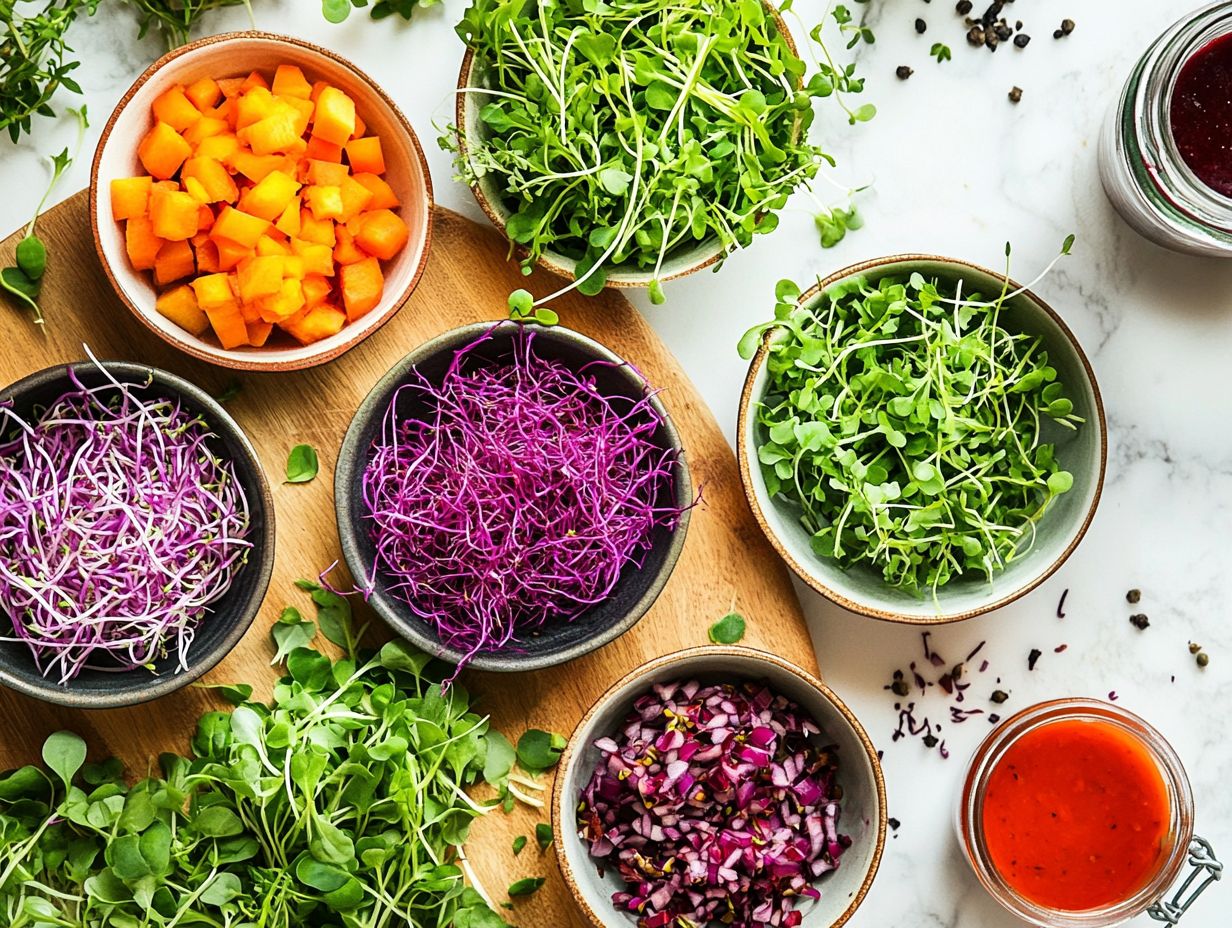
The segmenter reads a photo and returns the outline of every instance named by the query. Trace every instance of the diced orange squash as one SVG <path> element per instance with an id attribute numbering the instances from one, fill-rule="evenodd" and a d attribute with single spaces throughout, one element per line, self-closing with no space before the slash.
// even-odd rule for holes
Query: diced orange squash
<path id="1" fill-rule="evenodd" d="M 355 119 L 355 126 L 351 138 L 354 139 L 358 139 L 362 137 L 366 134 L 366 124 L 357 112 Z"/>
<path id="2" fill-rule="evenodd" d="M 268 339 L 273 329 L 273 324 L 260 321 L 255 322 L 247 322 L 246 325 L 248 340 L 248 344 L 253 347 L 263 347 Z"/>
<path id="3" fill-rule="evenodd" d="M 313 82 L 310 95 L 311 102 L 316 103 L 322 90 L 329 85 L 324 81 L 318 80 Z"/>
<path id="4" fill-rule="evenodd" d="M 371 136 L 352 140 L 345 145 L 345 149 L 352 173 L 369 173 L 379 175 L 385 173 L 386 167 L 379 137 Z"/>
<path id="5" fill-rule="evenodd" d="M 312 274 L 307 274 L 302 280 L 302 288 L 305 298 L 305 302 L 308 307 L 313 307 L 326 301 L 332 290 L 332 283 L 324 276 Z"/>
<path id="6" fill-rule="evenodd" d="M 368 253 L 383 260 L 390 260 L 402 250 L 409 238 L 409 231 L 405 222 L 396 214 L 388 209 L 371 211 L 363 216 L 361 228 L 355 238 L 358 245 Z"/>
<path id="7" fill-rule="evenodd" d="M 111 206 L 113 218 L 117 220 L 124 220 L 148 216 L 149 197 L 152 186 L 152 179 L 148 176 L 121 178 L 111 180 L 110 185 Z"/>
<path id="8" fill-rule="evenodd" d="M 199 309 L 192 288 L 185 284 L 162 293 L 156 298 L 155 309 L 163 316 L 196 336 L 203 334 L 209 327 L 209 322 L 204 313 Z"/>
<path id="9" fill-rule="evenodd" d="M 264 119 L 273 113 L 277 102 L 275 97 L 265 88 L 256 88 L 245 92 L 236 98 L 236 123 L 237 131 L 242 130 Z"/>
<path id="10" fill-rule="evenodd" d="M 174 281 L 193 275 L 196 269 L 195 260 L 191 245 L 185 240 L 166 241 L 156 256 L 154 267 L 154 279 L 157 286 L 162 287 Z"/>
<path id="11" fill-rule="evenodd" d="M 312 135 L 308 140 L 305 155 L 308 159 L 337 163 L 341 163 L 343 150 L 341 146 Z"/>
<path id="12" fill-rule="evenodd" d="M 209 196 L 202 184 L 196 178 L 190 177 L 182 179 L 182 184 L 183 190 L 191 196 L 200 204 L 204 205 L 209 202 Z"/>
<path id="13" fill-rule="evenodd" d="M 285 158 L 277 154 L 263 155 L 256 155 L 246 148 L 240 146 L 228 160 L 227 164 L 248 179 L 255 183 L 261 180 L 272 171 L 285 169 L 288 165 Z"/>
<path id="14" fill-rule="evenodd" d="M 237 133 L 241 141 L 247 143 L 254 154 L 259 156 L 286 152 L 301 138 L 302 130 L 297 126 L 297 113 L 288 107 L 282 107 L 259 121 L 240 128 Z"/>
<path id="15" fill-rule="evenodd" d="M 302 137 L 307 130 L 316 109 L 311 101 L 294 97 L 279 97 L 279 102 L 294 110 L 297 114 L 296 118 L 297 136 Z"/>
<path id="16" fill-rule="evenodd" d="M 205 235 L 199 242 L 194 236 L 193 247 L 198 273 L 207 274 L 219 271 L 219 254 L 217 244 Z"/>
<path id="17" fill-rule="evenodd" d="M 203 112 L 207 109 L 214 107 L 222 96 L 222 91 L 218 82 L 211 78 L 205 77 L 193 82 L 185 90 L 186 96 L 198 110 Z"/>
<path id="18" fill-rule="evenodd" d="M 300 234 L 301 222 L 301 202 L 299 196 L 294 196 L 279 218 L 275 221 L 275 227 L 284 234 L 293 238 Z"/>
<path id="19" fill-rule="evenodd" d="M 155 178 L 164 180 L 173 177 L 185 160 L 192 152 L 191 147 L 173 127 L 164 122 L 158 122 L 149 132 L 138 146 L 138 157 L 146 171 Z"/>
<path id="20" fill-rule="evenodd" d="M 391 186 L 382 178 L 370 173 L 359 173 L 354 175 L 354 180 L 365 187 L 374 195 L 367 208 L 371 210 L 384 209 L 395 209 L 399 207 L 400 203 Z"/>
<path id="21" fill-rule="evenodd" d="M 226 98 L 232 98 L 238 95 L 242 90 L 246 79 L 237 77 L 235 78 L 222 78 L 217 81 L 220 90 Z"/>
<path id="22" fill-rule="evenodd" d="M 343 145 L 351 139 L 356 127 L 356 117 L 354 101 L 342 91 L 332 86 L 325 86 L 316 99 L 313 123 L 315 135 L 334 144 Z"/>
<path id="23" fill-rule="evenodd" d="M 260 301 L 256 303 L 238 303 L 238 308 L 243 321 L 247 324 L 264 321 L 261 316 Z"/>
<path id="24" fill-rule="evenodd" d="M 309 209 L 305 208 L 301 210 L 301 230 L 299 236 L 302 240 L 319 244 L 327 245 L 332 249 L 336 242 L 335 224 L 330 220 L 317 220 Z"/>
<path id="25" fill-rule="evenodd" d="M 283 279 L 283 261 L 281 255 L 253 256 L 240 263 L 237 276 L 241 301 L 248 303 L 252 303 L 264 297 L 279 294 Z"/>
<path id="26" fill-rule="evenodd" d="M 279 323 L 292 315 L 304 306 L 304 299 L 301 283 L 297 280 L 288 278 L 281 281 L 279 293 L 260 299 L 257 303 L 261 319 L 267 322 Z"/>
<path id="27" fill-rule="evenodd" d="M 198 233 L 207 232 L 212 228 L 215 220 L 215 216 L 211 208 L 207 205 L 202 204 L 199 208 L 198 213 Z"/>
<path id="28" fill-rule="evenodd" d="M 254 69 L 243 81 L 240 86 L 240 92 L 245 93 L 249 92 L 258 87 L 265 90 L 269 90 L 270 86 L 268 82 L 260 72 Z"/>
<path id="29" fill-rule="evenodd" d="M 182 132 L 184 138 L 195 150 L 206 138 L 229 133 L 231 126 L 224 120 L 212 117 L 203 117 Z"/>
<path id="30" fill-rule="evenodd" d="M 290 244 L 293 254 L 303 259 L 305 268 L 305 274 L 318 275 L 324 277 L 334 276 L 335 271 L 334 256 L 329 245 L 307 241 L 300 239 L 292 239 Z"/>
<path id="31" fill-rule="evenodd" d="M 235 296 L 231 282 L 231 275 L 224 273 L 213 273 L 195 278 L 191 283 L 198 305 L 203 309 L 208 309 L 222 307 L 235 302 Z"/>
<path id="32" fill-rule="evenodd" d="M 341 188 L 337 186 L 320 186 L 315 185 L 306 187 L 303 194 L 303 200 L 316 219 L 321 220 L 340 219 L 343 214 L 343 204 L 341 192 Z"/>
<path id="33" fill-rule="evenodd" d="M 309 162 L 308 169 L 308 179 L 311 184 L 321 186 L 340 186 L 349 173 L 349 167 L 336 162 L 314 160 Z"/>
<path id="34" fill-rule="evenodd" d="M 233 208 L 226 205 L 219 214 L 210 235 L 216 240 L 224 238 L 250 249 L 255 247 L 256 243 L 272 224 L 268 221 Z"/>
<path id="35" fill-rule="evenodd" d="M 300 343 L 306 345 L 337 334 L 347 322 L 347 316 L 334 306 L 323 304 L 310 309 L 303 317 L 292 323 L 287 323 L 282 326 Z"/>
<path id="36" fill-rule="evenodd" d="M 228 162 L 230 158 L 238 149 L 239 145 L 237 137 L 229 132 L 221 135 L 211 136 L 201 140 L 197 147 L 196 157 L 206 157 L 223 163 Z"/>
<path id="37" fill-rule="evenodd" d="M 162 187 L 154 187 L 151 192 L 149 206 L 149 214 L 154 234 L 160 238 L 171 241 L 185 241 L 198 232 L 200 203 L 189 194 L 180 190 L 168 190 Z"/>
<path id="38" fill-rule="evenodd" d="M 205 192 L 207 198 L 202 202 L 219 202 L 234 203 L 239 196 L 237 185 L 222 163 L 209 157 L 199 156 L 188 159 L 185 163 L 181 173 L 181 178 L 186 184 L 189 179 L 197 180 Z"/>
<path id="39" fill-rule="evenodd" d="M 151 106 L 155 119 L 167 124 L 178 132 L 182 132 L 201 118 L 201 112 L 186 95 L 184 86 L 175 86 L 156 97 Z"/>
<path id="40" fill-rule="evenodd" d="M 308 100 L 312 93 L 312 87 L 298 66 L 284 64 L 278 66 L 275 71 L 272 86 L 273 93 L 277 95 L 287 95 Z"/>
<path id="41" fill-rule="evenodd" d="M 377 258 L 370 257 L 362 261 L 342 266 L 339 270 L 339 279 L 341 292 L 348 320 L 353 322 L 360 318 L 375 307 L 380 302 L 383 292 L 384 278 Z"/>
<path id="42" fill-rule="evenodd" d="M 291 254 L 291 249 L 288 245 L 268 234 L 261 237 L 258 242 L 255 251 L 257 255 L 262 256 L 276 255 L 277 256 L 287 256 Z"/>
<path id="43" fill-rule="evenodd" d="M 272 222 L 280 217 L 295 197 L 300 185 L 293 177 L 275 169 L 246 191 L 240 199 L 239 209 Z"/>
<path id="44" fill-rule="evenodd" d="M 373 195 L 367 188 L 350 177 L 346 177 L 339 188 L 342 205 L 342 210 L 338 218 L 340 222 L 348 222 L 358 216 L 365 210 L 369 208 Z"/>
<path id="45" fill-rule="evenodd" d="M 333 259 L 339 264 L 351 264 L 366 259 L 369 255 L 356 245 L 354 238 L 345 225 L 338 225 L 335 230 L 337 243 L 333 251 Z"/>
<path id="46" fill-rule="evenodd" d="M 234 303 L 225 306 L 206 310 L 205 313 L 219 341 L 225 350 L 248 345 L 248 332 L 244 321 Z"/>
<path id="47" fill-rule="evenodd" d="M 251 254 L 251 248 L 224 238 L 210 238 L 214 242 L 218 251 L 218 271 L 230 271 L 236 268 L 240 262 Z"/>
<path id="48" fill-rule="evenodd" d="M 302 281 L 306 274 L 306 267 L 304 258 L 298 255 L 290 254 L 284 257 L 284 279 L 289 278 Z"/>
<path id="49" fill-rule="evenodd" d="M 238 98 L 229 98 L 213 109 L 209 115 L 224 120 L 233 131 L 235 129 L 238 119 Z"/>

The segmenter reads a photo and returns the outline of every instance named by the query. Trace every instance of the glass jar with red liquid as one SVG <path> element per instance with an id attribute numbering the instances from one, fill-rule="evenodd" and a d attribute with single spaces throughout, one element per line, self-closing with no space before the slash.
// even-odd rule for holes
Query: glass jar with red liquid
<path id="1" fill-rule="evenodd" d="M 1232 0 L 1222 0 L 1193 12 L 1172 26 L 1149 47 L 1131 73 L 1120 99 L 1112 108 L 1100 138 L 1099 161 L 1102 184 L 1112 204 L 1139 233 L 1161 245 L 1185 253 L 1232 258 Z"/>
<path id="2" fill-rule="evenodd" d="M 1029 923 L 1054 928 L 1106 928 L 1145 912 L 1173 925 L 1203 889 L 1221 877 L 1222 868 L 1208 843 L 1194 835 L 1194 805 L 1189 783 L 1178 756 L 1162 735 L 1141 718 L 1110 703 L 1085 699 L 1061 699 L 1030 707 L 1005 721 L 985 739 L 972 757 L 958 805 L 956 822 L 961 849 L 984 888 L 1009 911 Z M 1164 898 L 1189 863 L 1190 873 L 1171 899 Z"/>

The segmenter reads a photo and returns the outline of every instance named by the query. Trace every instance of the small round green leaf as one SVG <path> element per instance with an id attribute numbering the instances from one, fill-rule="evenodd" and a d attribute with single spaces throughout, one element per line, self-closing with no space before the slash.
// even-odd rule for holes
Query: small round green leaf
<path id="1" fill-rule="evenodd" d="M 286 470 L 286 483 L 301 483 L 308 482 L 315 478 L 319 470 L 319 463 L 317 453 L 311 445 L 301 444 L 294 447 L 289 454 Z"/>

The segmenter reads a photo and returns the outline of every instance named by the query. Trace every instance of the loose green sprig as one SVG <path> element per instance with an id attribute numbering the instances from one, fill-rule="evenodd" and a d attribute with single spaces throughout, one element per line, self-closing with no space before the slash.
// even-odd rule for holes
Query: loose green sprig
<path id="1" fill-rule="evenodd" d="M 728 252 L 773 229 L 789 192 L 809 181 L 830 158 L 807 138 L 815 99 L 859 92 L 863 87 L 852 66 L 837 66 L 828 54 L 812 76 L 760 3 L 725 0 L 615 0 L 598 5 L 526 5 L 517 0 L 473 0 L 457 30 L 476 56 L 477 86 L 462 90 L 481 99 L 479 141 L 461 149 L 455 126 L 442 132 L 441 145 L 456 154 L 457 175 L 470 185 L 492 185 L 510 213 L 505 231 L 520 250 L 525 273 L 548 251 L 577 262 L 572 284 L 530 304 L 538 307 L 572 288 L 591 295 L 600 292 L 612 270 L 649 271 L 651 302 L 664 301 L 660 277 L 668 259 L 711 240 Z M 872 117 L 871 105 L 853 109 L 843 104 L 852 122 Z"/>
<path id="2" fill-rule="evenodd" d="M 78 134 L 74 155 L 70 157 L 68 148 L 51 158 L 52 176 L 15 251 L 15 265 L 0 269 L 0 289 L 9 294 L 20 304 L 32 311 L 34 323 L 41 326 L 46 323 L 38 301 L 44 276 L 47 268 L 47 250 L 44 242 L 36 233 L 37 222 L 50 195 L 63 173 L 68 169 L 81 146 L 88 123 L 86 106 L 82 105 L 79 109 L 69 110 L 77 118 Z"/>
<path id="3" fill-rule="evenodd" d="M 247 8 L 250 20 L 254 19 L 250 0 L 125 0 L 137 10 L 139 18 L 139 38 L 143 37 L 153 28 L 158 30 L 167 42 L 168 48 L 174 48 L 187 43 L 205 15 L 219 9 L 241 5 Z"/>
<path id="4" fill-rule="evenodd" d="M 767 328 L 781 331 L 768 341 L 768 385 L 756 411 L 758 457 L 768 492 L 796 510 L 817 555 L 849 568 L 863 565 L 879 571 L 889 585 L 913 592 L 935 591 L 958 576 L 974 573 L 988 578 L 1031 547 L 1037 524 L 1054 500 L 1072 487 L 1074 477 L 1059 464 L 1047 424 L 1073 430 L 1081 424 L 1038 337 L 1013 331 L 1014 300 L 1026 287 L 1010 292 L 1008 270 L 1001 291 L 991 301 L 963 293 L 961 280 L 925 279 L 921 274 L 889 275 L 874 282 L 860 276 L 832 287 L 808 306 L 799 306 L 800 289 L 788 280 L 778 284 L 775 321 L 751 329 L 741 341 L 741 355 L 750 357 Z M 1057 257 L 1070 253 L 1071 235 Z"/>
<path id="5" fill-rule="evenodd" d="M 951 50 L 948 45 L 939 42 L 933 44 L 930 50 L 930 55 L 935 58 L 938 63 L 952 60 L 952 55 Z"/>
<path id="6" fill-rule="evenodd" d="M 92 16 L 100 0 L 44 0 L 41 5 L 3 0 L 0 4 L 0 128 L 7 129 L 10 139 L 16 143 L 22 133 L 30 131 L 33 115 L 56 116 L 51 100 L 61 87 L 75 94 L 82 94 L 82 88 L 71 75 L 81 64 L 72 57 L 73 49 L 65 43 L 67 31 L 81 14 Z"/>
<path id="7" fill-rule="evenodd" d="M 378 0 L 371 7 L 369 15 L 372 20 L 381 20 L 396 15 L 409 22 L 416 9 L 436 6 L 442 0 Z M 331 23 L 338 24 L 348 19 L 353 8 L 364 8 L 368 6 L 368 0 L 322 0 L 322 12 L 325 19 Z"/>

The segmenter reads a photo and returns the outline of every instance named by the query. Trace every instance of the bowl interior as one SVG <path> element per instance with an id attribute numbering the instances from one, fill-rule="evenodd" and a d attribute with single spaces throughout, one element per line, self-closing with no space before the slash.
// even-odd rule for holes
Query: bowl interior
<path id="1" fill-rule="evenodd" d="M 134 389 L 134 393 L 147 398 L 178 397 L 186 409 L 202 414 L 215 436 L 211 442 L 216 453 L 232 462 L 248 503 L 251 523 L 248 538 L 254 544 L 245 563 L 236 571 L 231 586 L 201 620 L 189 652 L 189 669 L 178 673 L 175 656 L 156 661 L 153 672 L 145 669 L 117 672 L 86 670 L 65 685 L 42 676 L 24 642 L 0 640 L 0 682 L 53 703 L 110 706 L 134 704 L 177 689 L 201 676 L 221 660 L 241 638 L 257 612 L 268 584 L 273 550 L 273 520 L 266 507 L 267 487 L 251 445 L 231 417 L 199 389 L 175 376 L 137 364 L 104 362 L 115 377 L 125 382 L 142 383 L 152 374 L 152 384 Z M 64 367 L 41 371 L 0 391 L 0 402 L 12 401 L 14 411 L 28 422 L 71 387 Z M 104 374 L 89 362 L 71 364 L 84 386 L 95 387 L 105 382 Z M 0 617 L 0 636 L 11 637 L 10 616 Z M 0 422 L 0 435 L 11 435 L 11 426 Z"/>
<path id="2" fill-rule="evenodd" d="M 149 69 L 121 102 L 100 143 L 95 165 L 95 220 L 102 260 L 128 304 L 165 339 L 197 356 L 243 367 L 305 367 L 312 359 L 332 357 L 378 328 L 405 301 L 422 268 L 429 239 L 431 196 L 426 164 L 419 145 L 401 113 L 377 90 L 369 78 L 347 62 L 297 40 L 257 33 L 244 33 L 202 41 L 170 55 Z M 304 347 L 277 331 L 263 348 L 223 349 L 209 330 L 198 338 L 159 314 L 154 307 L 157 291 L 148 272 L 134 270 L 127 259 L 123 224 L 112 219 L 110 180 L 144 173 L 137 156 L 137 145 L 153 125 L 150 104 L 168 88 L 206 77 L 242 76 L 259 69 L 269 78 L 277 64 L 299 65 L 309 81 L 326 80 L 352 97 L 369 133 L 380 137 L 387 167 L 386 178 L 402 204 L 397 211 L 409 227 L 409 243 L 393 260 L 382 262 L 385 279 L 383 300 L 372 311 L 328 338 Z"/>
<path id="3" fill-rule="evenodd" d="M 836 745 L 839 759 L 838 780 L 843 792 L 838 829 L 852 838 L 852 845 L 844 852 L 837 869 L 824 875 L 817 884 L 822 896 L 815 904 L 802 907 L 803 928 L 827 928 L 840 922 L 879 863 L 885 811 L 878 773 L 865 734 L 836 696 L 778 661 L 747 648 L 714 649 L 701 648 L 653 665 L 607 693 L 570 739 L 571 752 L 553 812 L 559 825 L 558 835 L 575 890 L 598 923 L 611 928 L 628 928 L 634 920 L 614 907 L 610 898 L 625 885 L 609 866 L 601 877 L 574 823 L 577 800 L 601 757 L 593 741 L 619 730 L 634 701 L 657 683 L 695 679 L 703 683 L 765 680 L 773 690 L 798 703 L 819 725 L 823 732 L 817 739 L 819 745 Z"/>
<path id="4" fill-rule="evenodd" d="M 792 567 L 817 589 L 849 608 L 881 617 L 923 622 L 962 617 L 984 611 L 1037 585 L 1055 569 L 1081 537 L 1101 491 L 1105 463 L 1104 422 L 1097 387 L 1085 357 L 1072 334 L 1038 299 L 1028 292 L 1008 302 L 999 317 L 1007 330 L 1038 336 L 1083 424 L 1076 432 L 1045 421 L 1044 439 L 1055 443 L 1058 462 L 1074 476 L 1073 489 L 1057 498 L 1040 521 L 1034 544 L 993 577 L 991 584 L 981 576 L 959 577 L 939 589 L 935 603 L 931 593 L 922 598 L 886 585 L 878 571 L 862 566 L 843 571 L 833 561 L 820 558 L 811 551 L 809 534 L 799 521 L 797 507 L 780 498 L 768 497 L 756 453 L 762 430 L 756 421 L 756 405 L 767 390 L 768 369 L 762 351 L 750 376 L 749 401 L 740 426 L 747 484 L 770 532 L 786 552 Z M 861 275 L 871 280 L 918 271 L 928 279 L 964 280 L 964 292 L 998 293 L 1003 279 L 979 268 L 928 259 L 902 259 L 832 280 L 831 286 Z"/>
<path id="5" fill-rule="evenodd" d="M 627 630 L 649 609 L 675 563 L 687 529 L 688 511 L 673 530 L 661 525 L 653 530 L 650 549 L 643 555 L 641 566 L 627 564 L 610 596 L 571 621 L 549 623 L 534 636 L 501 652 L 476 655 L 469 666 L 487 670 L 528 670 L 563 662 L 602 645 Z M 431 381 L 439 383 L 458 350 L 476 341 L 493 326 L 488 322 L 456 329 L 422 346 L 394 367 L 366 398 L 347 433 L 340 456 L 336 490 L 339 528 L 348 565 L 354 577 L 370 577 L 375 559 L 375 547 L 369 533 L 370 522 L 362 491 L 363 475 L 396 389 L 410 380 L 412 368 Z M 592 368 L 598 388 L 607 395 L 641 398 L 647 386 L 640 373 L 594 341 L 564 328 L 530 326 L 535 353 L 546 360 L 558 360 L 575 369 L 598 358 L 613 363 Z M 463 655 L 444 646 L 428 623 L 416 616 L 404 602 L 387 593 L 385 580 L 379 572 L 371 601 L 380 615 L 405 637 L 431 653 L 456 663 Z M 467 356 L 479 364 L 507 357 L 517 325 L 506 322 Z M 686 507 L 692 502 L 691 482 L 683 456 L 679 456 L 671 493 L 665 490 L 659 505 Z M 651 438 L 662 449 L 679 449 L 679 438 L 664 408 L 657 398 L 652 401 L 664 423 Z M 428 404 L 412 390 L 398 395 L 398 419 L 427 414 Z"/>

